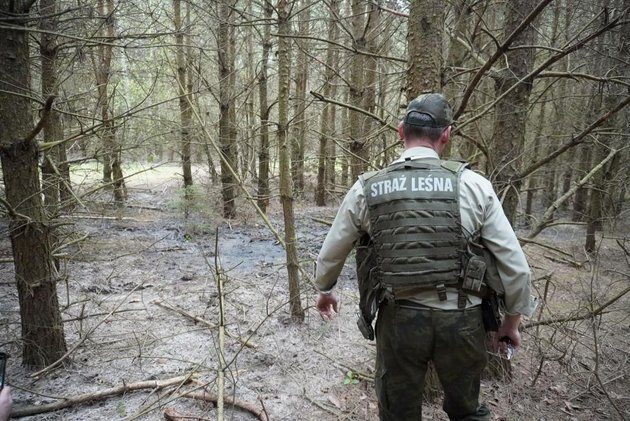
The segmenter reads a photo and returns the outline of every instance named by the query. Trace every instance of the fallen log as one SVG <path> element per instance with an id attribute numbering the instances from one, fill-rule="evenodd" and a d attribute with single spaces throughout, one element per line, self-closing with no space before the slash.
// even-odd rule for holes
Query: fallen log
<path id="1" fill-rule="evenodd" d="M 163 380 L 152 380 L 129 383 L 95 392 L 87 393 L 58 400 L 58 401 L 42 405 L 37 405 L 14 408 L 11 414 L 11 418 L 18 418 L 61 410 L 77 405 L 100 400 L 134 391 L 145 389 L 151 389 L 156 390 L 175 385 L 180 385 L 188 383 L 192 378 L 195 373 L 185 375 Z"/>

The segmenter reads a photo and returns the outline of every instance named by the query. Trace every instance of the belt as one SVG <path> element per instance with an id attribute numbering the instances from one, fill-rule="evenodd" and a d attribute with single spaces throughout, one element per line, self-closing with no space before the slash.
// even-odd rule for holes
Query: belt
<path id="1" fill-rule="evenodd" d="M 398 300 L 394 300 L 392 303 L 399 307 L 404 308 L 419 310 L 428 310 L 440 312 L 468 311 L 471 311 L 475 309 L 480 308 L 480 305 L 476 305 L 474 306 L 461 309 L 457 308 L 458 309 L 443 309 L 432 307 L 425 305 L 421 304 L 411 300 L 400 299 Z M 386 301 L 385 304 L 391 303 L 391 301 Z"/>
<path id="2" fill-rule="evenodd" d="M 433 308 L 416 302 L 411 300 L 399 299 L 401 300 L 396 300 L 395 299 L 394 304 L 400 307 L 407 308 L 411 308 L 421 310 L 429 310 L 433 309 Z"/>

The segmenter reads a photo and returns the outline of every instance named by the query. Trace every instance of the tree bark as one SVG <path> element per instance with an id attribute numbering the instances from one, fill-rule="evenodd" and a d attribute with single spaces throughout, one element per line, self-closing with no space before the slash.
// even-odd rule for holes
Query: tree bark
<path id="1" fill-rule="evenodd" d="M 255 70 L 257 64 L 254 43 L 256 31 L 251 27 L 247 27 L 246 32 L 247 75 L 247 83 L 253 85 L 257 77 Z M 257 147 L 257 139 L 252 129 L 244 145 L 244 150 L 247 151 L 247 159 L 244 160 L 247 167 L 249 175 L 257 182 L 257 161 L 256 157 Z M 247 127 L 253 128 L 257 126 L 257 118 L 255 112 L 255 99 L 256 94 L 255 89 L 248 89 L 245 107 L 246 107 Z M 247 11 L 251 16 L 253 13 L 253 0 L 248 0 L 246 4 Z"/>
<path id="2" fill-rule="evenodd" d="M 280 197 L 283 209 L 284 221 L 287 267 L 289 286 L 289 296 L 290 312 L 292 319 L 300 322 L 304 320 L 304 311 L 301 304 L 299 282 L 299 271 L 293 205 L 293 197 L 287 137 L 288 127 L 288 113 L 290 70 L 290 56 L 288 36 L 290 32 L 289 14 L 287 0 L 278 0 L 276 7 L 278 18 L 278 128 L 277 132 L 279 155 L 280 189 Z"/>
<path id="3" fill-rule="evenodd" d="M 181 0 L 173 0 L 176 52 L 176 58 L 177 72 L 176 76 L 178 89 L 180 114 L 181 157 L 184 188 L 186 189 L 193 185 L 191 165 L 191 156 L 192 102 L 191 94 L 187 78 L 191 78 L 190 71 L 189 62 L 184 44 L 184 33 L 190 29 L 182 30 Z M 187 12 L 187 19 L 189 22 L 189 9 Z"/>
<path id="4" fill-rule="evenodd" d="M 329 161 L 330 146 L 328 140 L 334 129 L 334 119 L 331 118 L 334 106 L 328 103 L 324 103 L 320 119 L 320 129 L 317 178 L 317 183 L 315 193 L 315 202 L 317 206 L 325 206 L 326 198 L 326 190 L 327 182 L 330 178 L 329 172 L 334 169 Z M 323 94 L 327 98 L 331 97 L 334 86 L 332 82 L 335 75 L 334 67 L 335 53 L 335 49 L 331 43 L 327 47 Z M 333 40 L 337 38 L 338 34 L 338 27 L 336 17 L 339 12 L 339 0 L 332 0 L 330 4 L 331 10 L 329 16 L 327 32 Z"/>
<path id="5" fill-rule="evenodd" d="M 406 90 L 408 102 L 425 92 L 438 92 L 443 84 L 441 75 L 443 63 L 442 54 L 442 43 L 445 3 L 440 0 L 418 0 L 410 2 L 410 8 L 408 22 L 407 47 L 408 53 L 407 86 Z"/>
<path id="6" fill-rule="evenodd" d="M 58 96 L 57 57 L 57 43 L 56 36 L 50 33 L 56 32 L 58 19 L 56 15 L 57 9 L 56 0 L 40 0 L 40 14 L 47 17 L 42 18 L 40 28 L 44 31 L 41 35 L 40 40 L 41 70 L 41 84 L 42 96 L 46 98 Z M 69 188 L 68 180 L 62 179 L 59 163 L 63 156 L 61 149 L 65 149 L 65 143 L 48 149 L 45 153 L 42 164 L 42 179 L 45 208 L 49 215 L 56 215 L 59 209 L 61 195 L 59 194 L 63 188 Z M 60 114 L 52 108 L 43 126 L 44 142 L 53 142 L 63 139 L 63 129 Z"/>
<path id="7" fill-rule="evenodd" d="M 110 101 L 108 90 L 113 52 L 112 45 L 98 44 L 98 63 L 96 71 L 96 79 L 98 94 L 98 102 L 101 113 L 101 118 L 103 126 L 102 136 L 103 140 L 103 181 L 107 183 L 113 182 L 113 190 L 114 200 L 120 205 L 125 200 L 127 195 L 122 166 L 121 148 L 116 139 L 116 129 L 109 113 L 109 105 Z M 115 35 L 115 28 L 114 15 L 115 11 L 114 0 L 98 0 L 97 6 L 100 16 L 105 22 L 106 37 L 113 39 Z"/>
<path id="8" fill-rule="evenodd" d="M 264 26 L 264 33 L 262 43 L 262 55 L 258 77 L 259 87 L 260 117 L 260 137 L 258 157 L 258 194 L 257 203 L 261 210 L 265 213 L 269 202 L 269 161 L 270 157 L 269 152 L 269 118 L 268 91 L 267 87 L 268 83 L 268 68 L 269 54 L 272 46 L 271 41 L 270 23 Z M 273 13 L 273 7 L 270 0 L 264 0 L 264 15 L 267 22 L 271 21 Z"/>
<path id="9" fill-rule="evenodd" d="M 233 80 L 234 59 L 231 46 L 232 40 L 230 36 L 233 7 L 233 0 L 223 0 L 219 6 L 219 24 L 217 41 L 218 45 L 219 83 L 219 106 L 220 110 L 219 129 L 219 137 L 221 145 L 221 151 L 231 167 L 237 170 L 238 166 L 238 157 L 236 141 L 236 136 L 233 85 Z M 223 217 L 233 219 L 236 215 L 237 180 L 229 170 L 225 162 L 221 159 L 221 172 L 223 207 Z"/>
<path id="10" fill-rule="evenodd" d="M 359 175 L 364 171 L 365 167 L 364 160 L 367 159 L 367 150 L 364 146 L 365 142 L 365 133 L 362 132 L 362 123 L 364 116 L 356 111 L 352 110 L 349 114 L 350 151 L 352 155 L 350 157 L 350 176 L 352 180 L 356 180 Z M 365 55 L 354 53 L 351 58 L 350 82 L 349 99 L 351 104 L 363 104 L 364 100 L 365 86 L 364 82 L 365 76 L 364 70 L 365 62 Z M 353 35 L 353 48 L 356 50 L 365 51 L 366 43 L 364 22 L 365 20 L 365 2 L 361 0 L 352 0 L 351 4 L 352 16 L 351 20 Z"/>
<path id="11" fill-rule="evenodd" d="M 524 149 L 524 144 L 529 100 L 532 84 L 517 82 L 529 73 L 534 63 L 534 49 L 528 48 L 511 50 L 506 53 L 507 68 L 501 71 L 495 80 L 495 90 L 498 97 L 516 84 L 519 85 L 495 105 L 496 110 L 493 136 L 494 156 L 496 160 L 496 169 L 500 169 L 493 181 L 496 189 L 503 198 L 503 208 L 510 223 L 514 224 L 518 205 L 521 180 L 514 177 L 519 173 L 519 167 Z M 529 11 L 533 10 L 535 4 L 533 0 L 516 0 L 505 4 L 507 8 L 504 32 L 505 39 L 519 26 Z M 513 45 L 533 45 L 535 38 L 534 26 L 530 23 L 516 38 Z"/>
<path id="12" fill-rule="evenodd" d="M 8 28 L 0 28 L 0 61 L 4 77 L 0 78 L 0 155 L 9 219 L 9 234 L 11 241 L 20 309 L 22 333 L 22 363 L 30 367 L 43 367 L 55 361 L 66 352 L 66 344 L 59 309 L 56 287 L 57 278 L 51 251 L 50 227 L 48 223 L 41 195 L 40 177 L 38 163 L 39 149 L 35 139 L 37 132 L 33 127 L 30 100 L 20 94 L 30 90 L 30 74 L 28 32 Z M 9 0 L 0 0 L 0 14 L 7 16 L 29 14 L 28 8 L 20 8 L 22 3 Z M 14 19 L 11 24 L 24 27 L 27 22 Z M 43 114 L 43 119 L 47 118 L 48 109 Z M 53 106 L 51 101 L 46 106 Z"/>
<path id="13" fill-rule="evenodd" d="M 295 103 L 293 120 L 294 122 L 291 139 L 291 172 L 294 183 L 294 195 L 298 196 L 301 195 L 304 188 L 304 147 L 305 143 L 307 119 L 306 110 L 306 94 L 308 79 L 308 60 L 306 52 L 309 48 L 310 44 L 307 39 L 295 39 L 297 53 L 296 60 L 295 89 Z M 305 37 L 309 35 L 310 29 L 310 0 L 302 0 L 299 7 L 302 10 L 299 15 L 299 35 Z"/>

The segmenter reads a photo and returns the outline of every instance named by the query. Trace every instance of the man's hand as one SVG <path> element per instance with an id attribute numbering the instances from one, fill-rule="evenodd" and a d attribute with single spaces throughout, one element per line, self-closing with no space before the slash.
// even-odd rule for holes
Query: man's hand
<path id="1" fill-rule="evenodd" d="M 0 421 L 5 421 L 9 419 L 11 412 L 12 400 L 9 387 L 4 386 L 0 392 Z"/>
<path id="2" fill-rule="evenodd" d="M 494 349 L 499 348 L 500 352 L 505 353 L 507 352 L 507 347 L 508 343 L 504 341 L 500 341 L 501 338 L 506 337 L 510 340 L 512 347 L 516 350 L 521 346 L 521 336 L 518 329 L 521 319 L 521 315 L 505 315 L 504 319 L 495 336 L 493 341 Z"/>
<path id="3" fill-rule="evenodd" d="M 334 293 L 325 294 L 320 292 L 316 301 L 316 306 L 322 317 L 326 320 L 331 320 L 334 314 L 336 314 L 338 310 L 338 300 Z"/>

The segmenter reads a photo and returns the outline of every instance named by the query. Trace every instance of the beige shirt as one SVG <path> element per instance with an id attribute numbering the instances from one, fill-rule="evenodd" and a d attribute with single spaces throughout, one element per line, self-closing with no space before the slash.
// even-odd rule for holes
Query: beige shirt
<path id="1" fill-rule="evenodd" d="M 490 182 L 482 176 L 470 170 L 466 170 L 461 174 L 460 189 L 460 210 L 462 227 L 466 236 L 480 229 L 483 243 L 496 256 L 497 268 L 505 289 L 505 310 L 510 314 L 532 315 L 534 308 L 530 292 L 530 269 L 516 236 L 504 213 L 500 202 Z M 358 180 L 350 189 L 343 201 L 318 255 L 315 282 L 318 289 L 322 292 L 330 291 L 336 283 L 347 256 L 353 248 L 355 242 L 363 232 L 370 233 L 370 224 L 365 197 L 361 184 Z M 440 301 L 436 291 L 416 291 L 404 296 L 397 294 L 396 299 L 409 299 L 431 307 L 443 309 L 457 309 L 457 290 L 449 287 L 446 301 Z M 437 153 L 432 149 L 424 147 L 416 147 L 405 150 L 396 163 L 408 157 L 412 159 L 425 158 L 438 158 Z M 469 295 L 467 306 L 479 305 L 481 300 L 477 297 Z"/>

